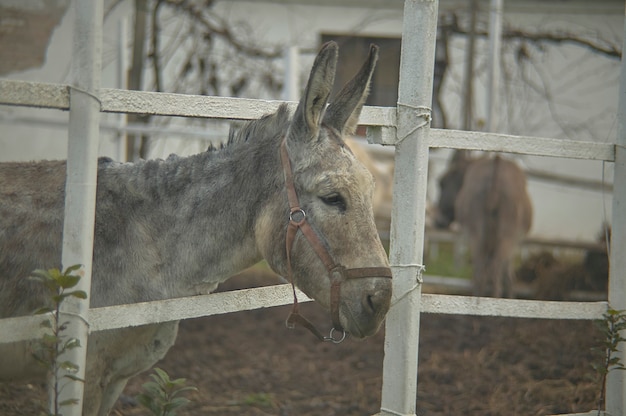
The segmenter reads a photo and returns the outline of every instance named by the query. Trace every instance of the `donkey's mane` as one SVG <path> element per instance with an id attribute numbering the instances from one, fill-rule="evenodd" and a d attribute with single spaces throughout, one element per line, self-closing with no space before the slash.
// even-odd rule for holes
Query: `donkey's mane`
<path id="1" fill-rule="evenodd" d="M 287 104 L 281 104 L 275 113 L 264 115 L 260 119 L 254 120 L 241 124 L 231 126 L 227 143 L 223 143 L 217 148 L 211 145 L 207 151 L 218 151 L 229 147 L 248 142 L 252 138 L 258 139 L 266 138 L 270 139 L 279 134 L 286 133 L 289 123 L 289 112 Z"/>

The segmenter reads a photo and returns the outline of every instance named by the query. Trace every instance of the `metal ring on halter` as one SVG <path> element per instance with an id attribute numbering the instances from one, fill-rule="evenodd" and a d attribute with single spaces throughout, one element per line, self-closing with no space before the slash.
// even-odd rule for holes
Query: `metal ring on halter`
<path id="1" fill-rule="evenodd" d="M 298 225 L 303 223 L 304 222 L 306 218 L 306 214 L 304 210 L 300 208 L 292 208 L 289 214 L 289 220 L 294 223 Z M 301 216 L 300 220 L 294 219 L 294 214 L 297 214 L 296 217 Z"/>
<path id="2" fill-rule="evenodd" d="M 345 340 L 347 334 L 345 330 L 342 330 L 342 335 L 340 339 L 336 339 L 333 337 L 334 331 L 335 333 L 335 328 L 332 328 L 330 331 L 329 336 L 324 338 L 324 341 L 326 341 L 334 343 L 334 344 L 338 344 Z"/>

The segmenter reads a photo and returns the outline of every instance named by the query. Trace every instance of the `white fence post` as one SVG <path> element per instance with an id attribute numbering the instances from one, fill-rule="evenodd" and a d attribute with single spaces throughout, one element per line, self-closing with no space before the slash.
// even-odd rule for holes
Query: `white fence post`
<path id="1" fill-rule="evenodd" d="M 437 0 L 429 1 L 405 0 L 397 113 L 398 118 L 394 178 L 390 261 L 394 277 L 393 296 L 392 301 L 396 304 L 391 308 L 386 321 L 386 330 L 381 415 L 414 415 L 416 410 L 417 370 L 423 251 L 423 242 L 425 221 L 430 121 L 438 4 Z"/>
<path id="2" fill-rule="evenodd" d="M 75 19 L 74 38 L 72 58 L 72 82 L 70 86 L 70 109 L 68 133 L 68 154 L 66 178 L 62 262 L 64 269 L 77 263 L 84 266 L 81 270 L 82 277 L 76 288 L 90 294 L 95 213 L 95 206 L 100 106 L 99 94 L 101 71 L 103 6 L 101 0 L 74 0 Z M 60 320 L 70 321 L 64 334 L 69 338 L 77 338 L 82 347 L 69 350 L 59 360 L 69 361 L 80 366 L 76 376 L 85 379 L 87 341 L 89 329 L 88 322 L 89 298 L 85 300 L 68 298 L 62 306 Z M 60 392 L 60 401 L 77 398 L 78 404 L 63 409 L 63 415 L 82 415 L 84 383 L 69 381 Z"/>
<path id="3" fill-rule="evenodd" d="M 283 87 L 283 99 L 287 101 L 298 101 L 300 97 L 300 81 L 299 77 L 300 71 L 300 67 L 299 63 L 300 59 L 300 49 L 296 46 L 287 46 L 284 51 L 285 77 Z"/>
<path id="4" fill-rule="evenodd" d="M 614 170 L 614 181 L 612 215 L 612 230 L 610 252 L 609 307 L 618 310 L 626 310 L 626 258 L 623 251 L 626 246 L 626 61 L 622 55 L 619 91 L 618 124 L 618 132 L 616 142 Z M 607 377 L 607 386 L 606 409 L 609 415 L 626 415 L 626 371 L 611 371 Z M 626 352 L 622 344 L 619 353 L 622 363 L 626 362 Z M 624 27 L 623 50 L 626 46 L 626 15 Z"/>

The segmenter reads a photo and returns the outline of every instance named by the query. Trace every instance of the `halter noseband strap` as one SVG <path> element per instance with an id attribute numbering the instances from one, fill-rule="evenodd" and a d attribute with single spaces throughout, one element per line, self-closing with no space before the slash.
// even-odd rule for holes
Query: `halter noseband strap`
<path id="1" fill-rule="evenodd" d="M 294 300 L 293 308 L 286 322 L 288 327 L 292 328 L 298 324 L 308 329 L 319 339 L 323 341 L 331 341 L 335 343 L 341 343 L 347 334 L 340 323 L 339 311 L 341 291 L 341 284 L 348 279 L 378 277 L 392 278 L 390 267 L 371 267 L 347 269 L 343 266 L 336 263 L 308 221 L 305 211 L 300 207 L 294 183 L 292 170 L 286 145 L 286 139 L 283 138 L 280 151 L 290 209 L 289 214 L 289 222 L 286 235 L 286 253 L 288 277 L 292 285 Z M 300 314 L 299 310 L 291 264 L 291 253 L 298 230 L 300 230 L 325 266 L 331 283 L 330 298 L 330 304 L 333 327 L 328 337 L 323 336 L 312 323 Z M 332 338 L 335 330 L 343 332 L 340 339 Z"/>

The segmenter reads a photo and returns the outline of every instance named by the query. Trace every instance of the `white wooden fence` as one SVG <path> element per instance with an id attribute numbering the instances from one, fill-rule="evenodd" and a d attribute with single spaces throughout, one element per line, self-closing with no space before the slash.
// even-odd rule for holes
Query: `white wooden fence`
<path id="1" fill-rule="evenodd" d="M 500 316 L 525 318 L 576 319 L 599 319 L 607 308 L 607 303 L 548 302 L 439 295 L 421 295 L 424 222 L 429 149 L 439 147 L 475 149 L 557 157 L 603 160 L 615 163 L 615 174 L 609 302 L 615 309 L 626 309 L 626 256 L 619 256 L 626 246 L 626 148 L 626 70 L 623 63 L 620 90 L 620 112 L 617 144 L 587 143 L 541 138 L 430 129 L 430 110 L 438 1 L 434 0 L 405 0 L 399 98 L 397 108 L 365 107 L 360 122 L 370 127 L 370 138 L 377 143 L 395 146 L 395 168 L 390 260 L 394 274 L 393 306 L 387 317 L 381 415 L 414 415 L 416 411 L 417 365 L 420 313 L 431 313 Z M 232 119 L 253 119 L 278 108 L 279 102 L 130 91 L 100 88 L 102 5 L 100 0 L 75 0 L 76 26 L 73 69 L 74 79 L 71 85 L 47 84 L 0 80 L 0 104 L 51 108 L 70 111 L 68 178 L 66 215 L 78 220 L 66 222 L 64 231 L 63 264 L 85 264 L 85 278 L 81 280 L 82 290 L 89 292 L 95 192 L 95 175 L 99 112 L 134 113 Z M 278 286 L 147 303 L 90 309 L 88 301 L 74 301 L 67 310 L 79 332 L 70 335 L 84 340 L 90 332 L 287 304 L 291 303 L 288 286 Z M 13 342 L 40 336 L 39 317 L 7 318 L 0 321 L 0 342 Z M 613 415 L 626 415 L 626 372 L 614 372 L 610 375 L 607 397 L 607 411 Z M 82 397 L 82 383 L 71 383 L 77 390 L 63 392 L 68 397 Z M 85 349 L 79 347 L 79 355 L 70 359 L 84 369 Z M 81 406 L 72 406 L 68 411 L 70 415 L 79 415 Z M 89 178 L 86 182 L 73 178 Z"/>

